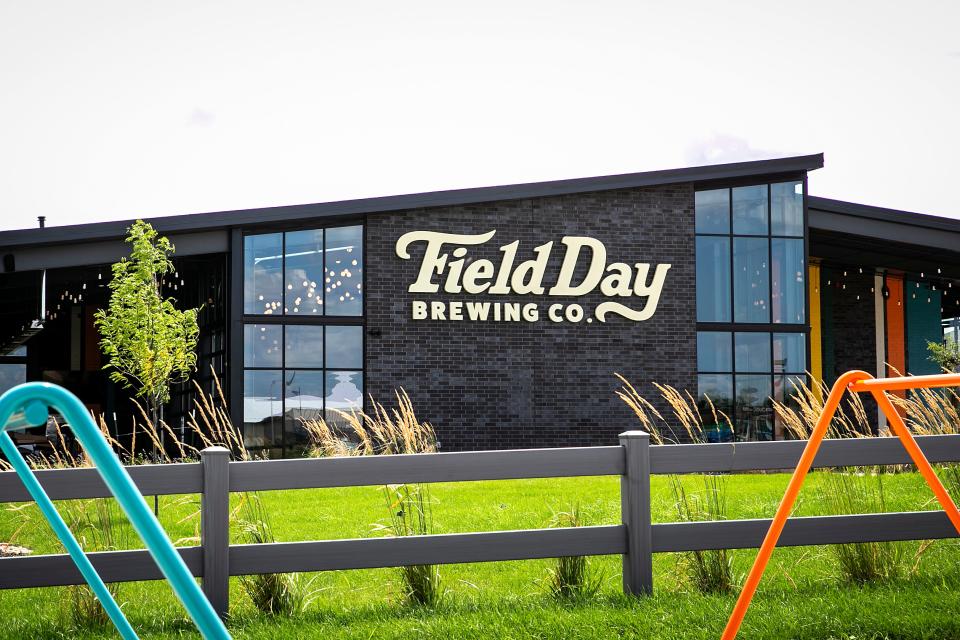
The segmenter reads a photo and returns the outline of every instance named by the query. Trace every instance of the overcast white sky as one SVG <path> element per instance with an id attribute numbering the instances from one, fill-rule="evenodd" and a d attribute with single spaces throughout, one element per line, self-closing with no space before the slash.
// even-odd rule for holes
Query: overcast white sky
<path id="1" fill-rule="evenodd" d="M 494 1 L 476 2 L 205 2 L 71 1 L 31 2 L 1 1 L 0 9 L 0 229 L 35 227 L 38 214 L 57 225 L 609 174 L 819 152 L 826 154 L 826 167 L 810 175 L 812 194 L 960 218 L 957 150 L 960 146 L 960 2 L 788 2 Z"/>

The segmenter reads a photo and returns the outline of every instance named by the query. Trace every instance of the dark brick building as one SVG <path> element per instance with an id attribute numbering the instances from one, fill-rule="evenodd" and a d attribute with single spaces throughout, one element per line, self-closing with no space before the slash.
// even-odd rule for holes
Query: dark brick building
<path id="1" fill-rule="evenodd" d="M 176 274 L 165 286 L 181 305 L 202 305 L 199 379 L 211 388 L 213 372 L 223 379 L 233 419 L 243 423 L 248 446 L 275 455 L 296 455 L 306 441 L 300 419 L 361 406 L 370 396 L 389 405 L 396 390 L 406 389 L 419 416 L 434 425 L 444 450 L 608 444 L 637 420 L 615 395 L 618 372 L 628 378 L 670 423 L 674 417 L 652 385 L 656 381 L 713 401 L 731 420 L 706 426 L 711 440 L 786 438 L 771 409 L 772 400 L 788 401 L 797 383 L 831 379 L 851 366 L 882 372 L 887 362 L 915 373 L 928 372 L 922 341 L 956 331 L 957 312 L 951 278 L 960 278 L 960 226 L 957 222 L 807 196 L 806 173 L 822 166 L 823 156 L 801 157 L 572 180 L 155 219 L 150 221 L 177 245 Z M 4 264 L 0 285 L 12 303 L 0 316 L 0 386 L 30 379 L 54 380 L 74 391 L 121 435 L 130 418 L 127 397 L 103 376 L 91 314 L 107 300 L 108 264 L 126 252 L 121 238 L 129 222 L 0 232 Z M 177 391 L 166 415 L 174 426 L 190 411 L 190 388 Z"/>

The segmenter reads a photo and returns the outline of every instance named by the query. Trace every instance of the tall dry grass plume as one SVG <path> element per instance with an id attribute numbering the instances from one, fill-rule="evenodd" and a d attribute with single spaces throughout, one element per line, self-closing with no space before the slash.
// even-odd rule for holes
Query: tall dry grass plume
<path id="1" fill-rule="evenodd" d="M 234 460 L 250 460 L 251 456 L 244 446 L 242 436 L 230 418 L 220 381 L 213 371 L 212 391 L 206 393 L 196 381 L 190 381 L 195 390 L 194 407 L 185 421 L 185 430 L 183 438 L 162 419 L 153 424 L 142 405 L 134 401 L 136 413 L 132 426 L 129 448 L 111 435 L 102 415 L 94 417 L 95 423 L 118 456 L 128 464 L 165 464 L 198 460 L 203 448 L 217 446 L 228 448 Z M 58 508 L 86 551 L 106 551 L 122 549 L 137 538 L 126 518 L 112 498 L 65 501 Z M 253 575 L 240 581 L 254 605 L 269 613 L 286 613 L 300 611 L 308 599 L 307 582 L 296 574 Z M 274 541 L 271 525 L 257 493 L 242 494 L 231 518 L 238 523 L 244 541 L 251 544 Z M 105 613 L 91 590 L 85 586 L 69 587 L 68 618 L 77 626 L 98 625 L 107 620 Z M 30 457 L 32 468 L 74 468 L 90 466 L 84 454 L 62 446 L 54 446 L 51 455 Z M 176 541 L 177 545 L 199 542 L 199 505 L 192 496 L 165 498 L 180 504 L 192 503 L 197 506 L 190 519 L 196 523 L 193 536 Z M 38 515 L 32 510 L 18 509 L 25 523 Z M 123 589 L 118 582 L 109 586 L 116 599 Z M 57 424 L 58 442 L 64 443 L 63 433 Z"/>
<path id="2" fill-rule="evenodd" d="M 635 414 L 642 429 L 649 433 L 654 444 L 677 443 L 679 434 L 685 434 L 687 442 L 703 443 L 707 440 L 706 425 L 724 425 L 732 432 L 733 427 L 729 416 L 717 408 L 710 398 L 706 397 L 703 411 L 689 392 L 679 390 L 669 385 L 653 384 L 661 397 L 670 408 L 674 422 L 670 422 L 651 402 L 644 398 L 624 376 L 615 374 L 622 386 L 615 393 Z M 718 474 L 702 475 L 703 487 L 692 491 L 679 475 L 669 476 L 677 515 L 680 521 L 727 520 L 726 477 Z M 737 584 L 733 570 L 734 551 L 721 549 L 689 552 L 680 556 L 680 563 L 691 584 L 701 592 L 732 592 Z M 710 422 L 704 421 L 704 409 Z"/>
<path id="3" fill-rule="evenodd" d="M 388 409 L 370 397 L 371 413 L 360 409 L 350 412 L 336 411 L 334 420 L 329 421 L 322 417 L 302 421 L 312 443 L 312 456 L 324 457 L 433 453 L 437 450 L 436 436 L 432 426 L 417 417 L 408 394 L 401 388 L 396 394 L 397 407 Z M 395 536 L 428 535 L 434 532 L 432 507 L 433 501 L 428 484 L 416 484 L 387 485 L 382 489 L 388 516 L 387 523 L 375 525 L 374 529 Z M 414 565 L 399 568 L 404 591 L 404 600 L 412 605 L 434 606 L 442 599 L 443 589 L 439 568 L 435 565 Z"/>

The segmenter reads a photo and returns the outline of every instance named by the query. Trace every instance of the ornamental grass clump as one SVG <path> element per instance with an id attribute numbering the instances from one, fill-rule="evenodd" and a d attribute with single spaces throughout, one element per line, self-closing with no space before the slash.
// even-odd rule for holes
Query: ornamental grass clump
<path id="1" fill-rule="evenodd" d="M 211 392 L 207 392 L 194 380 L 194 410 L 187 415 L 184 437 L 189 433 L 199 446 L 192 445 L 161 419 L 153 421 L 140 403 L 133 401 L 141 419 L 134 419 L 130 447 L 125 447 L 111 435 L 102 416 L 95 421 L 107 441 L 120 458 L 129 464 L 169 463 L 198 460 L 203 447 L 221 446 L 227 448 L 235 460 L 251 460 L 240 434 L 230 419 L 220 382 L 214 372 Z M 86 551 L 106 551 L 130 548 L 127 543 L 136 541 L 131 525 L 112 498 L 64 501 L 57 508 Z M 240 581 L 242 586 L 257 609 L 270 614 L 290 614 L 302 611 L 310 599 L 309 583 L 298 575 L 284 574 L 249 575 Z M 242 541 L 249 544 L 274 543 L 271 523 L 257 493 L 251 492 L 242 496 L 231 517 L 238 524 Z M 93 594 L 86 586 L 69 587 L 70 597 L 65 600 L 69 619 L 76 625 L 96 625 L 107 620 L 106 616 Z M 31 456 L 30 463 L 33 468 L 75 468 L 89 466 L 87 458 L 64 447 L 55 447 L 49 456 Z M 24 525 L 37 515 L 25 506 L 17 508 Z M 153 453 L 148 456 L 136 455 L 138 437 Z M 193 536 L 179 540 L 175 544 L 198 543 L 201 534 L 196 528 Z M 116 599 L 121 591 L 119 583 L 108 586 Z M 172 498 L 179 504 L 195 501 L 191 496 Z M 199 524 L 199 504 L 189 518 Z M 163 446 L 165 433 L 167 446 Z"/>
<path id="2" fill-rule="evenodd" d="M 886 511 L 884 480 L 888 470 L 896 471 L 882 466 L 840 468 L 820 471 L 822 478 L 817 490 L 819 500 L 828 515 L 844 515 L 860 513 L 881 513 Z M 831 547 L 837 559 L 841 576 L 848 583 L 859 585 L 887 582 L 900 576 L 903 572 L 906 555 L 903 542 L 871 542 L 836 545 Z M 800 439 L 808 439 L 818 420 L 829 390 L 822 382 L 811 386 L 798 381 L 796 386 L 797 392 L 790 405 L 774 401 L 774 411 L 790 433 Z M 848 393 L 828 428 L 827 438 L 859 438 L 872 437 L 872 430 L 860 394 Z"/>
<path id="3" fill-rule="evenodd" d="M 602 577 L 594 568 L 586 556 L 565 556 L 557 558 L 548 573 L 547 586 L 551 596 L 561 600 L 570 600 L 590 598 L 598 593 L 602 585 Z M 555 513 L 551 519 L 550 526 L 554 528 L 565 527 L 578 527 L 586 525 L 580 508 L 575 505 L 568 511 Z"/>
<path id="4" fill-rule="evenodd" d="M 727 477 L 720 475 L 704 475 L 702 490 L 691 491 L 689 485 L 680 476 L 669 476 L 677 517 L 683 522 L 727 520 Z M 689 581 L 697 590 L 707 593 L 723 593 L 733 591 L 737 585 L 733 570 L 734 551 L 725 549 L 688 552 L 680 556 L 680 564 Z M 701 443 L 706 441 L 705 424 L 724 425 L 732 432 L 731 419 L 707 397 L 705 401 L 709 422 L 705 422 L 699 406 L 689 392 L 682 392 L 671 386 L 653 383 L 661 397 L 671 409 L 675 422 L 690 442 Z M 678 429 L 669 423 L 655 406 L 639 394 L 634 386 L 620 374 L 615 374 L 623 386 L 615 393 L 634 413 L 645 431 L 649 433 L 655 445 L 677 441 Z"/>
<path id="5" fill-rule="evenodd" d="M 397 407 L 389 410 L 370 397 L 371 414 L 360 409 L 350 412 L 336 411 L 337 421 L 328 421 L 323 417 L 303 421 L 312 442 L 312 455 L 318 457 L 431 453 L 437 450 L 435 433 L 431 425 L 418 419 L 406 392 L 402 389 L 396 393 Z M 432 507 L 433 501 L 429 485 L 417 483 L 384 486 L 382 490 L 388 517 L 386 523 L 374 524 L 374 530 L 393 536 L 429 535 L 434 532 Z M 444 591 L 440 571 L 436 565 L 412 565 L 399 568 L 404 600 L 409 604 L 434 607 L 441 600 Z"/>

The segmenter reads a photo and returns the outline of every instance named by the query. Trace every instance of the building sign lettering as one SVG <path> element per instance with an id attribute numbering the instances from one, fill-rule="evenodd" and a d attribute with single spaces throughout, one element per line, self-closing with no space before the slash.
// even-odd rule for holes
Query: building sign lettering
<path id="1" fill-rule="evenodd" d="M 579 303 L 554 303 L 545 305 L 543 315 L 552 322 L 604 322 L 612 314 L 636 321 L 648 320 L 656 311 L 670 264 L 608 262 L 605 245 L 595 238 L 579 236 L 563 236 L 558 244 L 550 241 L 535 247 L 531 259 L 518 259 L 519 241 L 514 241 L 499 247 L 500 259 L 471 258 L 469 248 L 491 242 L 497 230 L 479 234 L 457 234 L 428 231 L 412 231 L 401 236 L 396 243 L 396 255 L 402 259 L 412 259 L 408 248 L 415 243 L 424 243 L 424 251 L 416 279 L 407 289 L 410 294 L 448 294 L 460 296 L 482 296 L 519 295 L 561 297 L 581 297 L 599 290 L 600 294 L 611 299 L 597 304 L 591 314 Z M 541 320 L 541 305 L 537 302 L 522 303 L 502 302 L 488 299 L 443 301 L 419 299 L 411 302 L 412 318 L 416 320 L 517 321 L 535 322 Z M 554 250 L 563 252 L 559 271 L 553 278 L 548 272 L 549 260 Z"/>

